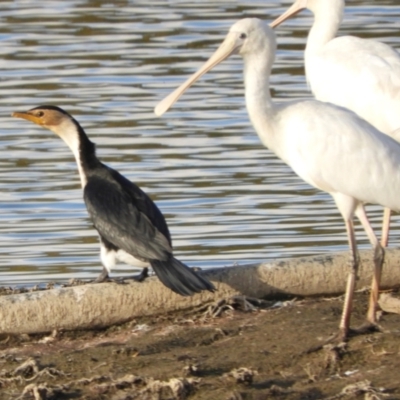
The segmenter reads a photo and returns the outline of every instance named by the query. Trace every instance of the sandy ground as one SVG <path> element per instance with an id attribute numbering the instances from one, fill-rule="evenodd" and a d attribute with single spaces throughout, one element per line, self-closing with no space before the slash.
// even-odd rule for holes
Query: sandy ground
<path id="1" fill-rule="evenodd" d="M 99 331 L 71 332 L 54 332 L 50 335 L 23 335 L 16 337 L 0 337 L 0 399 L 91 399 L 127 400 L 132 399 L 254 400 L 275 399 L 289 400 L 336 399 L 400 399 L 400 315 L 384 314 L 380 320 L 382 331 L 351 338 L 347 344 L 337 347 L 329 345 L 319 351 L 308 353 L 309 348 L 321 343 L 337 329 L 343 298 L 322 298 L 290 301 L 276 308 L 263 308 L 253 311 L 226 308 L 219 316 L 213 317 L 201 310 L 142 319 Z M 367 293 L 359 293 L 356 297 L 352 323 L 356 325 L 362 322 L 366 310 Z"/>

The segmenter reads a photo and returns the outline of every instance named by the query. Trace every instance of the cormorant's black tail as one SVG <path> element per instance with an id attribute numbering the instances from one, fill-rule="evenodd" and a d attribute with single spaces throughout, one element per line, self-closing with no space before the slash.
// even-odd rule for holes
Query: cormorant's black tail
<path id="1" fill-rule="evenodd" d="M 201 276 L 171 255 L 169 259 L 164 261 L 158 260 L 151 260 L 150 263 L 154 271 L 162 283 L 173 291 L 183 296 L 189 296 L 204 290 L 215 291 L 215 286 L 205 278 Z"/>

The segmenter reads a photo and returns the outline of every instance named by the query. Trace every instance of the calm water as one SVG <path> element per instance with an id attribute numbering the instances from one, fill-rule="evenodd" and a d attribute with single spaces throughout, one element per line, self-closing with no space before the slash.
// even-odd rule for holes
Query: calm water
<path id="1" fill-rule="evenodd" d="M 206 268 L 342 250 L 347 247 L 343 224 L 330 197 L 306 185 L 261 145 L 248 120 L 243 100 L 242 65 L 240 58 L 232 58 L 206 76 L 160 120 L 153 115 L 153 107 L 185 78 L 196 70 L 215 49 L 233 22 L 245 16 L 255 16 L 271 21 L 292 3 L 280 0 L 261 1 L 205 0 L 145 0 L 117 1 L 112 4 L 96 0 L 39 1 L 1 1 L 0 18 L 0 51 L 1 61 L 0 96 L 1 117 L 0 178 L 2 198 L 0 205 L 0 284 L 6 285 L 60 282 L 73 278 L 95 278 L 100 272 L 98 239 L 84 208 L 75 162 L 68 148 L 49 131 L 10 117 L 11 112 L 45 104 L 59 105 L 74 115 L 97 144 L 99 157 L 140 185 L 157 203 L 167 218 L 173 238 L 176 255 L 190 265 Z M 279 49 L 272 79 L 275 99 L 310 97 L 303 74 L 303 48 L 312 16 L 305 12 L 279 28 Z M 341 34 L 352 33 L 366 37 L 377 37 L 400 50 L 400 6 L 396 0 L 362 1 L 349 1 Z M 381 214 L 380 207 L 368 207 L 375 226 L 379 226 Z M 399 223 L 395 221 L 391 234 L 394 246 L 399 236 Z M 114 275 L 126 274 L 129 268 L 121 265 Z M 368 247 L 365 236 L 360 233 L 359 240 L 363 247 Z"/>

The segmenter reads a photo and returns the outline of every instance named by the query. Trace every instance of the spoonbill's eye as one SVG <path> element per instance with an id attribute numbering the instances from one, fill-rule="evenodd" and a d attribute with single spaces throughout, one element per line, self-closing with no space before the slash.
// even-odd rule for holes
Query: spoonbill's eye
<path id="1" fill-rule="evenodd" d="M 246 39 L 247 37 L 248 36 L 244 33 L 241 33 L 240 35 L 240 39 Z"/>

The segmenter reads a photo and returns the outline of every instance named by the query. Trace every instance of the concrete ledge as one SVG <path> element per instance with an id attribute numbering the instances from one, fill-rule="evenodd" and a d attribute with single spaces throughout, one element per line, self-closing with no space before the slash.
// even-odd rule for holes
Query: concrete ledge
<path id="1" fill-rule="evenodd" d="M 191 297 L 181 297 L 163 286 L 154 276 L 141 283 L 117 284 L 113 283 L 93 284 L 6 296 L 0 296 L 0 334 L 11 334 L 48 332 L 56 329 L 67 330 L 100 328 L 127 321 L 140 316 L 153 315 L 191 308 L 237 294 L 260 298 L 278 298 L 284 296 L 309 296 L 338 294 L 344 292 L 347 271 L 348 253 L 337 253 L 327 255 L 280 260 L 267 263 L 238 266 L 212 270 L 205 273 L 215 284 L 218 290 L 214 293 L 204 292 Z M 386 253 L 386 260 L 383 272 L 382 288 L 390 288 L 400 285 L 400 250 L 388 249 Z M 369 286 L 372 276 L 372 251 L 362 251 L 358 287 Z"/>

